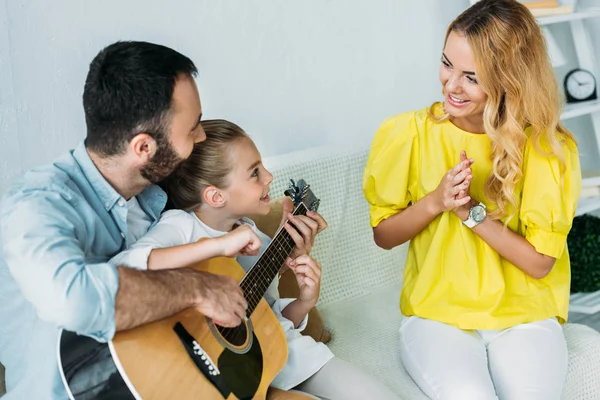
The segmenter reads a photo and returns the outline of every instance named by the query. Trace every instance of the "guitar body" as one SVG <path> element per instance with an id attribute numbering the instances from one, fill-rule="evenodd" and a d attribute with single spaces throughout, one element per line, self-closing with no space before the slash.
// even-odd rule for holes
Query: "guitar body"
<path id="1" fill-rule="evenodd" d="M 106 365 L 106 350 L 97 346 L 108 346 L 69 332 L 63 332 L 59 351 L 66 384 L 74 399 L 115 398 L 152 400 L 175 399 L 265 399 L 269 385 L 287 361 L 287 342 L 278 320 L 265 300 L 261 299 L 246 324 L 236 331 L 219 328 L 196 310 L 187 309 L 169 318 L 117 333 L 108 347 L 116 370 L 101 382 L 92 382 L 89 376 L 98 375 L 90 372 L 89 363 L 80 362 L 83 357 L 74 358 L 65 353 L 76 344 L 80 349 L 75 351 L 81 353 L 81 345 L 86 342 L 94 359 L 103 358 L 102 364 Z M 192 267 L 198 270 L 229 276 L 239 281 L 244 277 L 244 271 L 233 258 L 214 258 Z M 99 394 L 97 389 L 92 392 L 83 387 L 73 366 L 78 366 L 86 375 L 87 386 L 98 388 L 103 387 Z M 189 333 L 187 346 L 183 344 Z M 111 368 L 105 367 L 104 376 Z M 194 339 L 201 348 L 194 346 Z M 66 363 L 69 358 L 76 361 Z"/>

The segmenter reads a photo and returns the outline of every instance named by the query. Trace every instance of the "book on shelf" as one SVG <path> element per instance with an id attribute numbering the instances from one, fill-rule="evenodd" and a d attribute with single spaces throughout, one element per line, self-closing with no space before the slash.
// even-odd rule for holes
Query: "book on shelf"
<path id="1" fill-rule="evenodd" d="M 600 187 L 600 171 L 594 170 L 583 170 L 582 173 L 582 186 L 585 187 Z"/>
<path id="2" fill-rule="evenodd" d="M 543 8 L 530 8 L 530 12 L 532 13 L 534 17 L 544 17 L 549 16 L 569 14 L 573 13 L 573 5 L 559 5 L 559 6 Z"/>
<path id="3" fill-rule="evenodd" d="M 533 7 L 534 9 L 541 8 L 546 8 L 557 7 L 559 4 L 558 0 L 549 0 L 541 1 L 533 0 L 535 1 L 524 0 L 520 0 L 520 2 L 528 8 L 532 9 Z"/>

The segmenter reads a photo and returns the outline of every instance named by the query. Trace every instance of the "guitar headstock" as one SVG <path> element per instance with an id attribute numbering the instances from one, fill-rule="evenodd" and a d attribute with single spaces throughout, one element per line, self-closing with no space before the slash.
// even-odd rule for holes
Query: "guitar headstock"
<path id="1" fill-rule="evenodd" d="M 296 208 L 302 202 L 308 210 L 316 212 L 318 209 L 320 201 L 314 194 L 307 183 L 302 179 L 301 179 L 296 182 L 294 180 L 290 180 L 289 188 L 283 193 L 291 198 L 293 202 Z"/>

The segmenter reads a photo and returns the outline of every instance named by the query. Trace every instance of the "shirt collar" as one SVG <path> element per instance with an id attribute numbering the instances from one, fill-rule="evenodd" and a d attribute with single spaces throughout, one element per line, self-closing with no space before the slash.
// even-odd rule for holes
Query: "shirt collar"
<path id="1" fill-rule="evenodd" d="M 91 159 L 83 141 L 73 150 L 73 157 L 79 165 L 83 173 L 107 211 L 113 208 L 116 203 L 121 199 L 125 200 L 106 180 L 101 174 L 96 166 Z M 140 204 L 143 209 L 147 207 L 153 212 L 151 216 L 156 220 L 165 206 L 167 197 L 165 192 L 159 186 L 152 184 L 136 196 Z"/>
<path id="2" fill-rule="evenodd" d="M 110 210 L 122 196 L 110 185 L 102 175 L 90 157 L 83 141 L 75 149 L 73 152 L 73 157 L 79 165 L 83 173 L 101 201 L 106 210 Z"/>

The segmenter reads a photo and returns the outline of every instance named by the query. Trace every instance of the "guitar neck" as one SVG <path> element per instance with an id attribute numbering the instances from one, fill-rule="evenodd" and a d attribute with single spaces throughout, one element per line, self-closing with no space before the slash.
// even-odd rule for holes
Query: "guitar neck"
<path id="1" fill-rule="evenodd" d="M 291 253 L 295 246 L 293 239 L 282 226 L 277 232 L 269 245 L 241 282 L 240 286 L 248 303 L 247 315 L 250 316 L 279 272 L 286 259 Z M 307 207 L 301 202 L 292 213 L 294 215 L 306 215 Z"/>

